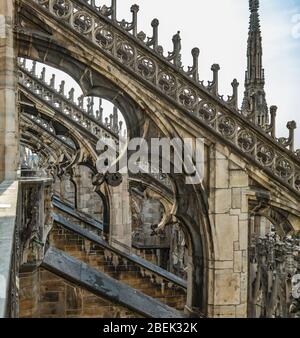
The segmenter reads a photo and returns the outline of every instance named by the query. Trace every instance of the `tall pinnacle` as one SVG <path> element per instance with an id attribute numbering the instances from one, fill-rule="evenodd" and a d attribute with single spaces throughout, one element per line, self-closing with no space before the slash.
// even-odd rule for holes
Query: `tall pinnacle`
<path id="1" fill-rule="evenodd" d="M 269 123 L 269 118 L 268 109 L 265 96 L 264 85 L 265 85 L 264 70 L 262 67 L 262 58 L 263 52 L 259 13 L 259 0 L 249 0 L 250 16 L 250 22 L 247 53 L 247 69 L 245 79 L 245 90 L 242 108 L 243 113 L 248 116 L 251 116 L 256 124 L 262 127 Z"/>

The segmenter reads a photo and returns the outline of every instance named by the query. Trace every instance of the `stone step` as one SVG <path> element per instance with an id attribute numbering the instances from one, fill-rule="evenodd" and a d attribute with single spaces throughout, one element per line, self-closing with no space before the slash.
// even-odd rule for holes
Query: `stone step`
<path id="1" fill-rule="evenodd" d="M 72 234 L 69 232 L 54 231 L 51 238 L 55 247 L 67 253 L 71 256 L 80 260 L 95 269 L 105 273 L 111 277 L 140 291 L 145 294 L 158 300 L 165 304 L 177 309 L 183 309 L 185 304 L 185 296 L 180 289 L 170 289 L 166 286 L 163 293 L 160 284 L 157 284 L 151 281 L 151 277 L 147 275 L 143 276 L 140 271 L 139 267 L 129 263 L 127 264 L 120 262 L 117 267 L 113 265 L 114 260 L 111 261 L 111 257 L 105 257 L 104 250 L 95 245 L 91 244 L 87 253 L 85 246 L 86 241 L 76 234 Z M 146 254 L 147 258 L 154 255 Z"/>

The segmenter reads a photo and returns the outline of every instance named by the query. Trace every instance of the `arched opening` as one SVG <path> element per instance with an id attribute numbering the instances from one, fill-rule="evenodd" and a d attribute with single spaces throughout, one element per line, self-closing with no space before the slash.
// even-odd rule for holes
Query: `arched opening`
<path id="1" fill-rule="evenodd" d="M 199 219 L 194 220 L 183 216 L 184 211 L 178 214 L 178 220 L 187 231 L 188 235 L 187 245 L 189 248 L 189 264 L 191 267 L 188 274 L 188 304 L 190 308 L 204 309 L 206 300 L 206 289 L 204 265 L 204 256 L 203 252 L 207 248 L 203 246 L 202 242 L 208 238 L 203 238 L 199 230 L 202 225 Z M 98 74 L 93 73 L 92 75 L 95 85 L 93 86 L 89 83 L 81 83 L 85 93 L 88 93 L 89 97 L 93 96 L 105 98 L 113 102 L 115 106 L 121 110 L 127 125 L 129 137 L 140 136 L 142 135 L 145 117 L 145 113 L 142 113 L 140 107 L 123 93 L 120 96 L 120 89 L 109 81 Z M 80 82 L 81 75 L 84 73 L 85 66 L 68 56 L 64 55 L 64 61 L 60 65 L 64 70 L 73 75 L 76 81 Z M 48 50 L 48 56 L 44 58 L 45 62 L 55 66 L 57 61 L 57 55 L 54 59 L 53 50 Z M 43 52 L 39 56 L 41 59 Z M 76 69 L 73 74 L 71 73 Z"/>
<path id="2" fill-rule="evenodd" d="M 117 136 L 126 137 L 127 133 L 127 127 L 122 113 L 114 104 L 107 99 L 90 95 L 85 95 L 77 82 L 69 75 L 58 68 L 55 68 L 43 63 L 24 58 L 19 58 L 19 64 L 20 76 L 22 76 L 22 71 L 31 76 L 32 78 L 42 82 L 47 88 L 51 89 L 85 112 L 91 117 L 95 119 Z M 37 84 L 35 82 L 33 85 L 36 93 L 41 95 L 45 94 L 40 91 Z M 27 80 L 27 84 L 21 79 L 19 80 L 29 87 L 33 83 Z M 49 99 L 51 98 L 44 95 L 44 98 Z M 58 106 L 60 102 L 53 102 Z M 47 94 L 51 95 L 51 91 Z"/>

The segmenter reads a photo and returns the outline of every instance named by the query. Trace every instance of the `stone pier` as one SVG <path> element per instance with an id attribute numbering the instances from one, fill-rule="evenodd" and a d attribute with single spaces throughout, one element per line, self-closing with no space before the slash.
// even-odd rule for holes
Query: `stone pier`
<path id="1" fill-rule="evenodd" d="M 14 14 L 13 1 L 9 0 L 1 0 L 0 5 L 0 182 L 4 180 L 14 180 L 16 177 L 18 161 L 18 117 L 16 105 L 16 85 L 15 66 L 16 60 L 14 48 L 13 28 L 14 22 Z"/>
<path id="2" fill-rule="evenodd" d="M 211 298 L 209 306 L 209 312 L 210 316 L 219 317 L 241 317 L 243 318 L 247 316 L 247 296 L 248 248 L 248 207 L 247 192 L 249 188 L 249 178 L 246 172 L 244 163 L 231 153 L 226 153 L 226 149 L 220 146 L 211 153 L 212 170 L 211 181 L 210 209 L 211 211 L 210 215 L 211 221 L 214 226 L 215 260 L 211 263 L 210 272 L 214 277 L 214 281 L 211 292 Z"/>
<path id="3" fill-rule="evenodd" d="M 128 188 L 128 179 L 124 174 L 123 181 L 120 186 L 111 189 L 111 211 L 110 232 L 110 236 L 109 240 L 111 245 L 123 251 L 130 251 L 132 239 L 131 217 L 130 204 L 130 198 Z"/>

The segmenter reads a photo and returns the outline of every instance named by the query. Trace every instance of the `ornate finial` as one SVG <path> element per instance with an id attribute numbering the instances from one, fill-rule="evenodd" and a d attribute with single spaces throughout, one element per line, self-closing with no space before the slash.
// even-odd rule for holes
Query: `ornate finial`
<path id="1" fill-rule="evenodd" d="M 297 127 L 296 122 L 294 121 L 290 121 L 287 123 L 287 127 L 289 131 L 289 137 L 287 138 L 284 137 L 280 138 L 277 140 L 282 146 L 286 148 L 289 147 L 290 150 L 293 151 L 294 151 L 294 143 L 295 131 Z"/>
<path id="2" fill-rule="evenodd" d="M 123 122 L 124 121 L 119 121 L 119 134 L 121 135 L 122 134 Z"/>
<path id="3" fill-rule="evenodd" d="M 100 97 L 99 102 L 99 108 L 96 112 L 96 116 L 97 120 L 99 120 L 102 124 L 103 120 L 103 111 L 102 104 L 102 100 Z"/>
<path id="4" fill-rule="evenodd" d="M 238 79 L 234 79 L 232 83 L 231 84 L 234 89 L 237 88 L 238 88 L 239 84 L 237 80 Z"/>
<path id="5" fill-rule="evenodd" d="M 200 51 L 199 48 L 195 47 L 197 48 L 193 48 L 191 52 L 192 56 L 197 59 L 198 59 L 199 55 L 200 55 Z"/>
<path id="6" fill-rule="evenodd" d="M 167 58 L 168 61 L 173 61 L 174 65 L 179 68 L 182 66 L 181 59 L 181 42 L 180 31 L 178 31 L 177 34 L 174 35 L 172 39 L 173 43 L 173 52 L 169 53 L 168 57 Z"/>
<path id="7" fill-rule="evenodd" d="M 137 35 L 137 14 L 139 10 L 139 6 L 137 5 L 133 5 L 131 6 L 132 18 L 132 22 L 130 23 L 123 19 L 122 21 L 118 22 L 123 29 L 128 32 L 132 31 L 134 36 L 136 37 Z"/>
<path id="8" fill-rule="evenodd" d="M 78 107 L 81 109 L 83 109 L 84 97 L 84 95 L 82 95 L 78 97 Z"/>
<path id="9" fill-rule="evenodd" d="M 36 61 L 33 61 L 32 63 L 32 67 L 30 73 L 35 76 L 36 76 L 36 63 L 37 65 Z"/>
<path id="10" fill-rule="evenodd" d="M 276 116 L 276 115 L 278 108 L 277 106 L 273 105 L 270 107 L 270 112 L 271 114 Z"/>
<path id="11" fill-rule="evenodd" d="M 220 69 L 220 65 L 218 64 L 213 64 L 211 68 L 211 70 L 215 73 L 213 74 L 217 74 Z"/>
<path id="12" fill-rule="evenodd" d="M 289 142 L 290 142 L 289 146 L 291 151 L 294 151 L 294 146 L 295 130 L 297 129 L 297 125 L 295 121 L 290 121 L 287 123 L 287 127 L 289 131 Z"/>
<path id="13" fill-rule="evenodd" d="M 65 82 L 66 81 L 62 80 L 60 85 L 59 88 L 59 94 L 64 95 L 65 83 Z"/>
<path id="14" fill-rule="evenodd" d="M 276 136 L 276 118 L 278 107 L 273 105 L 273 106 L 270 107 L 271 123 L 271 135 L 274 139 Z"/>
<path id="15" fill-rule="evenodd" d="M 47 68 L 43 67 L 41 73 L 40 80 L 43 82 L 45 82 L 45 79 L 46 69 Z"/>
<path id="16" fill-rule="evenodd" d="M 135 4 L 131 6 L 131 11 L 133 16 L 132 21 L 132 25 L 133 35 L 136 36 L 137 36 L 137 14 L 139 11 L 139 6 L 136 4 Z"/>
<path id="17" fill-rule="evenodd" d="M 172 39 L 172 40 L 174 44 L 175 49 L 180 50 L 181 50 L 181 42 L 180 31 L 178 31 L 177 34 L 174 35 Z"/>
<path id="18" fill-rule="evenodd" d="M 114 132 L 118 132 L 118 121 L 119 123 L 118 118 L 119 118 L 118 114 L 118 110 L 116 106 L 114 106 L 113 109 L 113 130 Z"/>
<path id="19" fill-rule="evenodd" d="M 70 100 L 73 104 L 74 100 L 74 92 L 75 92 L 74 88 L 71 88 L 68 94 L 68 100 Z"/>
<path id="20" fill-rule="evenodd" d="M 249 5 L 251 14 L 250 17 L 250 32 L 259 32 L 260 34 L 260 22 L 258 10 L 259 10 L 259 1 L 257 0 L 250 0 L 250 1 Z"/>
<path id="21" fill-rule="evenodd" d="M 55 76 L 56 78 L 55 74 L 52 74 L 52 76 L 50 80 L 50 87 L 54 89 L 55 87 Z"/>
<path id="22" fill-rule="evenodd" d="M 152 20 L 151 25 L 153 29 L 153 33 L 152 38 L 148 38 L 148 42 L 146 43 L 148 47 L 154 46 L 153 47 L 153 48 L 156 52 L 157 51 L 158 45 L 158 34 L 159 20 L 155 18 L 155 19 Z"/>
<path id="23" fill-rule="evenodd" d="M 199 82 L 199 58 L 200 52 L 199 48 L 193 48 L 191 52 L 193 59 L 193 66 L 188 68 L 187 74 L 193 77 L 193 79 L 197 82 Z"/>
<path id="24" fill-rule="evenodd" d="M 239 81 L 238 83 L 237 79 L 234 79 L 231 84 L 231 85 L 233 89 L 233 93 L 231 97 L 229 97 L 229 102 L 227 103 L 229 103 L 237 109 L 238 107 L 238 93 Z"/>
<path id="25" fill-rule="evenodd" d="M 296 123 L 293 119 L 293 121 L 289 121 L 287 124 L 288 131 L 289 130 L 295 130 L 297 127 Z"/>
<path id="26" fill-rule="evenodd" d="M 269 123 L 269 114 L 264 87 L 265 83 L 264 70 L 262 66 L 262 57 L 263 53 L 262 48 L 262 39 L 261 35 L 259 13 L 258 14 L 259 6 L 259 0 L 249 0 L 250 16 L 250 22 L 248 38 L 247 59 L 247 69 L 245 79 L 245 89 L 244 98 L 242 106 L 242 112 L 251 119 L 252 119 L 254 123 L 265 129 Z"/>
<path id="27" fill-rule="evenodd" d="M 213 64 L 211 68 L 211 69 L 213 72 L 213 81 L 211 82 L 209 82 L 208 89 L 216 95 L 218 95 L 218 75 L 220 68 L 219 64 Z"/>
<path id="28" fill-rule="evenodd" d="M 156 18 L 154 18 L 151 23 L 151 25 L 153 28 L 157 28 L 159 25 L 159 20 Z"/>
<path id="29" fill-rule="evenodd" d="M 131 12 L 134 13 L 138 13 L 139 9 L 139 6 L 136 4 L 135 4 L 131 6 Z"/>
<path id="30" fill-rule="evenodd" d="M 258 12 L 259 8 L 259 0 L 250 0 L 249 3 L 249 8 L 251 12 Z"/>
<path id="31" fill-rule="evenodd" d="M 102 100 L 100 97 L 99 104 L 99 119 L 102 124 L 103 121 L 103 109 L 102 104 Z"/>
<path id="32" fill-rule="evenodd" d="M 94 99 L 93 97 L 89 97 L 87 103 L 87 110 L 88 114 L 93 115 Z"/>

